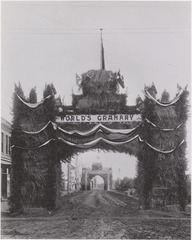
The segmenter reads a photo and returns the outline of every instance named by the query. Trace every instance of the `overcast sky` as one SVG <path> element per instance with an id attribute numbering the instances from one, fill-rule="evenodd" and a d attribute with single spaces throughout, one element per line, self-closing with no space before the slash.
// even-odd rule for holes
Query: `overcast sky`
<path id="1" fill-rule="evenodd" d="M 20 82 L 27 97 L 32 87 L 36 86 L 38 94 L 38 101 L 42 100 L 42 93 L 46 83 L 53 83 L 59 95 L 64 99 L 66 104 L 71 104 L 71 98 L 72 90 L 77 93 L 75 74 L 80 75 L 88 70 L 100 68 L 100 28 L 103 28 L 103 35 L 106 70 L 118 71 L 120 69 L 124 77 L 126 89 L 121 89 L 121 92 L 128 92 L 127 104 L 134 104 L 137 96 L 143 97 L 144 84 L 149 85 L 154 82 L 156 86 L 159 98 L 164 89 L 168 90 L 172 97 L 176 94 L 177 82 L 183 87 L 191 81 L 190 69 L 190 39 L 191 29 L 190 2 L 122 2 L 118 1 L 108 2 L 72 2 L 55 1 L 19 2 L 14 1 L 10 2 L 3 1 L 2 6 L 2 77 L 1 85 L 2 91 L 2 116 L 10 121 L 11 119 L 10 110 L 12 103 L 11 99 L 14 88 L 14 83 Z M 121 158 L 130 166 L 130 161 L 135 165 L 136 159 L 131 159 L 121 154 Z M 112 159 L 115 163 L 119 156 L 115 154 L 108 156 L 104 154 L 102 158 Z M 97 153 L 91 153 L 89 158 L 98 157 Z M 130 170 L 130 175 L 134 172 Z"/>

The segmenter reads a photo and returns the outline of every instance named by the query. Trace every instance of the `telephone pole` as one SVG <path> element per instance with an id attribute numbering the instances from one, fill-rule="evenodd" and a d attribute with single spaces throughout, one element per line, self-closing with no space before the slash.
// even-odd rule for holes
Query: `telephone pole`
<path id="1" fill-rule="evenodd" d="M 68 176 L 67 189 L 68 195 L 70 191 L 70 183 L 71 179 L 69 178 L 71 178 L 70 174 L 71 176 L 70 171 L 71 168 L 70 167 L 70 162 L 68 162 Z"/>
<path id="2" fill-rule="evenodd" d="M 78 168 L 78 158 L 76 155 L 76 161 L 75 174 L 76 187 L 76 191 L 80 190 L 79 189 L 79 177 L 78 174 L 79 176 L 78 171 L 79 173 Z"/>
<path id="3" fill-rule="evenodd" d="M 118 169 L 119 171 L 119 178 L 118 176 L 119 180 L 119 185 L 120 183 L 120 168 Z"/>

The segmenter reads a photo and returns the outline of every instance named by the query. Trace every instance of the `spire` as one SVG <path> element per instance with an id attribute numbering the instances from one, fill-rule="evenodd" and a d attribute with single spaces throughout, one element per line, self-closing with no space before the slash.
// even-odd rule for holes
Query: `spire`
<path id="1" fill-rule="evenodd" d="M 103 42 L 102 35 L 102 30 L 104 29 L 100 29 L 101 33 L 101 63 L 100 61 L 101 66 L 101 70 L 104 70 L 105 69 L 105 65 L 104 52 Z"/>

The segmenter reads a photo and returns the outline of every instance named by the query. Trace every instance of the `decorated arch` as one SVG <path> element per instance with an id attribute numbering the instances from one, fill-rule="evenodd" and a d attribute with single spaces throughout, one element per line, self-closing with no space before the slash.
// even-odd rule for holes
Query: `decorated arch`
<path id="1" fill-rule="evenodd" d="M 174 99 L 170 101 L 169 95 L 165 90 L 160 101 L 156 99 L 157 91 L 153 83 L 151 87 L 144 87 L 145 99 L 137 98 L 135 106 L 129 106 L 126 102 L 127 96 L 118 92 L 119 87 L 124 87 L 124 82 L 120 71 L 115 73 L 103 69 L 89 71 L 80 76 L 76 75 L 78 87 L 82 90 L 82 94 L 78 95 L 73 94 L 72 106 L 66 106 L 62 104 L 60 99 L 55 97 L 55 90 L 53 85 L 47 85 L 44 92 L 44 99 L 38 103 L 32 101 L 24 96 L 20 86 L 15 86 L 14 101 L 14 114 L 12 136 L 12 176 L 10 206 L 13 212 L 22 210 L 26 207 L 45 207 L 49 209 L 56 209 L 60 207 L 61 199 L 61 161 L 68 162 L 75 154 L 92 149 L 100 149 L 109 151 L 120 152 L 136 156 L 138 160 L 137 173 L 137 189 L 139 196 L 140 205 L 146 208 L 151 208 L 160 197 L 161 204 L 179 204 L 183 210 L 187 201 L 186 178 L 185 172 L 186 168 L 186 126 L 188 107 L 187 99 L 188 91 L 179 87 Z M 89 172 L 90 178 L 95 175 Z M 157 194 L 158 190 L 162 193 Z M 110 189 L 109 185 L 106 189 Z"/>
<path id="2" fill-rule="evenodd" d="M 112 173 L 112 168 L 103 168 L 102 164 L 100 163 L 93 163 L 92 166 L 92 168 L 83 168 L 82 171 L 82 177 L 81 186 L 82 190 L 90 190 L 91 188 L 90 183 L 91 185 L 91 181 L 94 177 L 99 176 L 103 179 L 104 183 L 104 190 L 112 190 L 112 180 L 113 182 Z"/>

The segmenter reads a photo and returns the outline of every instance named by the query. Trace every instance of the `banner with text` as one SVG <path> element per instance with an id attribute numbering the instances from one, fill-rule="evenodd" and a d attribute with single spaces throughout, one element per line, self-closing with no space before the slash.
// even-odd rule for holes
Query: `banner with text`
<path id="1" fill-rule="evenodd" d="M 126 122 L 137 121 L 141 121 L 141 115 L 139 114 L 102 114 L 100 115 L 75 115 L 57 116 L 56 118 L 56 122 L 74 122 L 74 123 L 78 122 L 82 123 L 83 122 Z"/>

